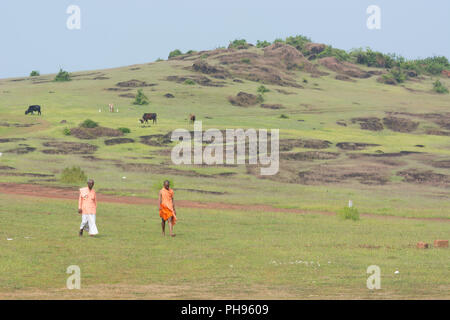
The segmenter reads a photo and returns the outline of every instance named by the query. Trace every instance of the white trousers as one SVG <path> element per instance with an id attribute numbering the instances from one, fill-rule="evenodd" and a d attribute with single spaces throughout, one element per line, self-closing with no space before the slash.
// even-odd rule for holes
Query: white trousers
<path id="1" fill-rule="evenodd" d="M 90 235 L 94 235 L 98 234 L 98 232 L 96 224 L 96 215 L 94 214 L 82 214 L 82 221 L 80 227 L 80 229 L 84 229 L 84 230 L 89 232 Z"/>

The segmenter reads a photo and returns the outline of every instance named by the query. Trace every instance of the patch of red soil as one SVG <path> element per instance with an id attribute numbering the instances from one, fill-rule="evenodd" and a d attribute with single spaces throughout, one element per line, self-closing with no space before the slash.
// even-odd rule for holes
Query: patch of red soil
<path id="1" fill-rule="evenodd" d="M 0 193 L 6 194 L 28 196 L 40 198 L 63 199 L 77 201 L 79 193 L 78 188 L 49 187 L 40 185 L 7 183 L 0 183 Z M 316 213 L 326 215 L 334 215 L 336 213 L 319 211 L 309 211 L 298 209 L 279 208 L 268 205 L 260 205 L 256 204 L 250 205 L 231 204 L 227 203 L 210 202 L 208 203 L 184 200 L 177 200 L 177 208 L 184 207 L 198 209 L 206 209 L 229 210 L 243 212 L 248 211 L 271 212 L 294 213 L 299 214 Z M 97 200 L 101 202 L 127 204 L 148 205 L 157 206 L 159 200 L 155 199 L 127 196 L 122 196 L 108 195 L 97 193 Z M 407 217 L 385 216 L 380 216 L 369 214 L 361 214 L 361 216 L 372 217 L 383 219 L 390 218 L 429 221 L 434 221 L 449 222 L 450 219 L 436 218 L 421 218 Z"/>

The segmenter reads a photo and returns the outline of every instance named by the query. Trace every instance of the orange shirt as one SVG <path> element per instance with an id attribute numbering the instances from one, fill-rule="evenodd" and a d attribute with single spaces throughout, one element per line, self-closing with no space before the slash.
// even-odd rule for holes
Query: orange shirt
<path id="1" fill-rule="evenodd" d="M 97 201 L 96 200 L 96 193 L 94 189 L 91 190 L 87 187 L 80 189 L 79 204 L 79 209 L 83 210 L 82 211 L 82 214 L 96 214 Z"/>
<path id="2" fill-rule="evenodd" d="M 161 198 L 160 212 L 160 217 L 165 220 L 167 220 L 172 217 L 173 217 L 172 221 L 174 225 L 176 221 L 176 217 L 174 213 L 173 204 L 173 200 L 174 192 L 173 190 L 169 188 L 169 190 L 163 188 L 160 190 Z"/>
<path id="3" fill-rule="evenodd" d="M 170 210 L 173 211 L 173 200 L 174 192 L 173 190 L 169 188 L 168 190 L 165 188 L 163 188 L 160 190 L 162 203 L 161 204 L 166 207 Z"/>

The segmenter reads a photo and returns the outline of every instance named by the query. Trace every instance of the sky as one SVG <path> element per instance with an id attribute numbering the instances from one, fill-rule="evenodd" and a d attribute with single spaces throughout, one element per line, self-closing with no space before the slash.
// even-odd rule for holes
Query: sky
<path id="1" fill-rule="evenodd" d="M 450 58 L 450 1 L 446 0 L 292 0 L 221 0 L 56 0 L 0 0 L 0 78 L 27 76 L 33 70 L 38 70 L 41 74 L 56 73 L 60 67 L 70 72 L 117 67 L 154 61 L 158 58 L 166 59 L 170 51 L 175 49 L 186 50 L 207 50 L 228 45 L 231 40 L 244 38 L 251 43 L 261 40 L 272 40 L 299 34 L 307 36 L 315 42 L 325 43 L 346 50 L 367 46 L 386 53 L 396 53 L 409 58 L 421 58 L 434 55 L 443 55 Z M 380 7 L 380 29 L 369 30 L 366 23 L 370 15 L 365 11 L 371 4 Z M 66 24 L 70 16 L 66 11 L 71 4 L 80 7 L 80 29 L 69 29 Z"/>

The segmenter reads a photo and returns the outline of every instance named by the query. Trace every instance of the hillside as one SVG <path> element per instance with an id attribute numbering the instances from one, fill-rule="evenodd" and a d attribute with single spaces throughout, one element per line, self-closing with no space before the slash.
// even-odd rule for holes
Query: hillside
<path id="1" fill-rule="evenodd" d="M 341 57 L 326 45 L 311 43 L 302 44 L 301 49 L 286 43 L 277 42 L 263 46 L 252 46 L 245 43 L 218 49 L 177 55 L 167 60 L 112 69 L 71 73 L 71 82 L 53 82 L 55 75 L 47 75 L 0 80 L 0 181 L 76 188 L 76 184 L 65 184 L 59 180 L 63 168 L 79 166 L 96 181 L 97 190 L 102 193 L 155 198 L 159 182 L 167 177 L 174 181 L 178 199 L 206 202 L 238 204 L 263 204 L 277 207 L 334 212 L 345 206 L 350 198 L 363 214 L 449 218 L 450 176 L 450 99 L 448 94 L 440 94 L 433 91 L 433 85 L 438 79 L 444 87 L 450 88 L 450 80 L 445 72 L 436 75 L 407 68 L 400 70 L 400 76 L 385 64 L 371 66 Z M 248 165 L 222 166 L 193 165 L 177 166 L 170 161 L 171 142 L 169 133 L 178 128 L 194 129 L 188 118 L 191 113 L 202 121 L 203 129 L 250 128 L 280 129 L 280 170 L 276 176 L 261 176 L 257 167 Z M 142 125 L 138 120 L 144 112 L 158 113 L 158 124 Z M 148 97 L 149 105 L 133 105 L 138 88 Z M 101 127 L 94 130 L 79 129 L 79 124 L 87 119 L 98 122 Z M 28 105 L 42 105 L 42 115 L 23 115 Z M 110 113 L 107 106 L 114 103 L 115 113 Z M 118 128 L 129 128 L 132 132 L 123 134 Z M 262 92 L 261 84 L 269 91 Z"/>

